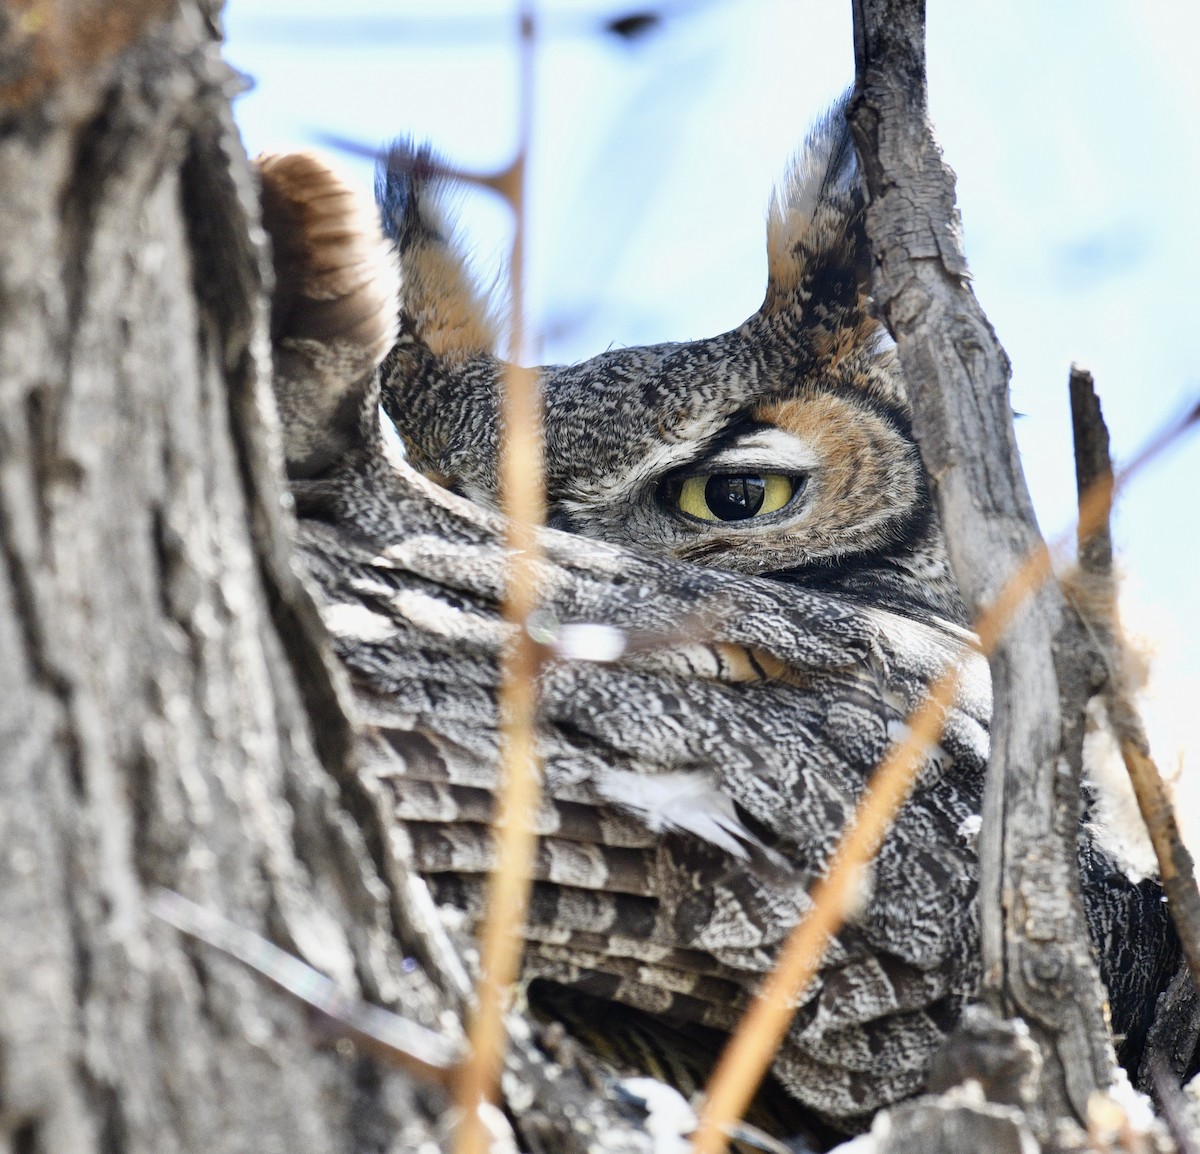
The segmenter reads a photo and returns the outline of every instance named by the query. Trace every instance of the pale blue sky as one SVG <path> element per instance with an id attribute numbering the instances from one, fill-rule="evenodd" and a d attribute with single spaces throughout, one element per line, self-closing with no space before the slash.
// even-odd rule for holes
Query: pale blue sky
<path id="1" fill-rule="evenodd" d="M 1128 457 L 1165 418 L 1200 393 L 1200 354 L 1195 336 L 1200 258 L 1199 73 L 1192 58 L 1200 36 L 1200 8 L 1167 0 L 929 0 L 929 71 L 933 119 L 959 187 L 967 253 L 978 294 L 1013 363 L 1013 400 L 1030 488 L 1048 536 L 1070 524 L 1074 500 L 1066 379 L 1072 359 L 1094 371 L 1119 460 Z M 764 213 L 769 193 L 813 114 L 852 81 L 849 0 L 747 0 L 667 4 L 677 15 L 633 45 L 591 31 L 603 18 L 630 10 L 614 3 L 544 2 L 530 188 L 528 307 L 543 361 L 577 360 L 608 346 L 707 336 L 735 325 L 758 307 L 765 281 Z M 403 132 L 427 138 L 459 165 L 486 168 L 507 162 L 514 139 L 516 57 L 507 4 L 465 0 L 420 3 L 385 0 L 230 0 L 226 18 L 230 60 L 257 81 L 236 108 L 249 150 L 311 145 L 325 132 L 375 145 Z M 1121 503 L 1116 526 L 1130 617 L 1155 641 L 1160 683 L 1172 700 L 1158 708 L 1156 743 L 1169 763 L 1181 741 L 1190 744 L 1189 769 L 1200 774 L 1190 715 L 1200 692 L 1200 637 L 1196 609 L 1200 564 L 1200 438 L 1193 438 L 1143 475 Z M 478 245 L 480 273 L 493 276 L 508 228 L 504 209 L 479 193 L 464 196 L 462 226 Z M 343 164 L 370 188 L 370 165 L 344 157 Z"/>

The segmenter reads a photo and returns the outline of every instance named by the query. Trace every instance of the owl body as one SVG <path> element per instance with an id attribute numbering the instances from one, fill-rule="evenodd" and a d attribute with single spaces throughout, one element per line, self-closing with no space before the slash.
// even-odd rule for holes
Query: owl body
<path id="1" fill-rule="evenodd" d="M 540 683 L 539 746 L 544 778 L 524 973 L 551 1013 L 607 1024 L 617 1016 L 578 1007 L 575 996 L 643 1015 L 624 1051 L 609 1031 L 600 1048 L 627 1063 L 632 1052 L 695 1083 L 769 971 L 874 770 L 937 674 L 954 663 L 964 675 L 943 727 L 862 886 L 857 908 L 830 946 L 773 1063 L 778 1086 L 818 1128 L 862 1129 L 876 1110 L 920 1091 L 933 1053 L 979 986 L 976 849 L 991 704 L 987 668 L 968 632 L 915 443 L 895 352 L 871 312 L 861 195 L 840 108 L 818 125 L 768 216 L 769 283 L 762 309 L 735 330 L 703 341 L 610 351 L 579 365 L 540 368 L 550 528 L 540 534 L 538 627 L 549 657 Z M 397 338 L 376 377 L 359 328 L 302 321 L 276 329 L 277 384 L 304 559 L 314 579 L 365 733 L 363 780 L 392 860 L 421 878 L 454 933 L 468 933 L 483 911 L 499 746 L 496 692 L 500 656 L 512 633 L 500 615 L 508 558 L 496 505 L 502 365 L 492 351 L 498 331 L 451 240 L 433 167 L 422 153 L 398 150 L 382 169 L 378 199 L 401 269 Z M 1152 887 L 1131 888 L 1085 834 L 1097 943 L 1130 939 L 1119 927 L 1138 924 L 1138 957 L 1124 956 L 1114 1019 L 1133 1019 L 1172 960 L 1164 916 Z M 368 277 L 366 257 L 343 269 L 343 300 L 314 240 L 300 300 L 334 300 L 359 323 L 391 289 L 385 277 Z M 374 416 L 380 398 L 406 444 L 409 464 L 389 461 Z"/>
<path id="2" fill-rule="evenodd" d="M 527 978 L 634 1008 L 676 1028 L 703 1027 L 715 1036 L 730 1031 L 796 920 L 870 774 L 932 676 L 948 658 L 965 661 L 968 675 L 940 742 L 866 881 L 861 909 L 834 941 L 775 1064 L 776 1077 L 818 1119 L 846 1130 L 861 1127 L 878 1107 L 919 1091 L 931 1052 L 978 984 L 974 834 L 986 757 L 987 671 L 969 645 L 913 618 L 836 599 L 825 591 L 679 563 L 547 530 L 543 604 L 560 622 L 603 622 L 629 641 L 631 654 L 613 663 L 555 659 L 541 679 L 539 752 L 543 760 L 543 796 L 525 962 Z M 321 480 L 298 484 L 302 549 L 327 603 L 326 618 L 355 687 L 359 717 L 367 726 L 366 777 L 394 854 L 423 877 L 437 903 L 474 923 L 481 913 L 486 875 L 493 862 L 491 828 L 498 750 L 495 686 L 505 634 L 497 610 L 507 559 L 499 517 L 399 472 L 379 471 L 369 491 L 388 498 L 370 518 L 362 518 L 363 489 L 345 494 Z M 353 534 L 332 528 L 354 509 Z"/>

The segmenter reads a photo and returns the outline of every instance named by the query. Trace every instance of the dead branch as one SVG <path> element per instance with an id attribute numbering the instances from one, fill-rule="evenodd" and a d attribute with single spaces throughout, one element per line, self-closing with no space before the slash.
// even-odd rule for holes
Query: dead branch
<path id="1" fill-rule="evenodd" d="M 1082 506 L 1086 494 L 1094 490 L 1103 495 L 1103 522 L 1088 534 L 1081 522 L 1078 550 L 1084 613 L 1108 660 L 1110 675 L 1106 693 L 1108 714 L 1156 855 L 1162 883 L 1193 982 L 1200 990 L 1200 893 L 1196 885 L 1192 858 L 1181 838 L 1171 799 L 1150 751 L 1149 740 L 1133 699 L 1125 647 L 1120 635 L 1109 516 L 1112 502 L 1113 476 L 1108 433 L 1091 374 L 1072 365 L 1070 387 L 1078 498 Z"/>
<path id="2" fill-rule="evenodd" d="M 857 86 L 850 117 L 870 199 L 867 224 L 873 249 L 875 299 L 897 342 L 914 409 L 916 433 L 946 534 L 951 558 L 970 613 L 977 617 L 1026 558 L 1044 550 L 1019 462 L 1008 394 L 1009 363 L 972 292 L 961 247 L 952 173 L 941 159 L 927 119 L 924 56 L 924 4 L 919 0 L 854 0 Z M 1088 1097 L 1109 1083 L 1114 1063 L 1098 974 L 1090 957 L 1074 848 L 1080 813 L 1081 750 L 1084 703 L 1094 691 L 1098 672 L 1086 636 L 1054 583 L 1047 583 L 1027 601 L 1026 610 L 1001 639 L 991 660 L 994 700 L 992 752 L 981 830 L 981 919 L 985 993 L 1002 1011 L 1024 1016 L 1046 1059 L 1041 1091 L 1047 1119 L 1085 1115 Z"/>

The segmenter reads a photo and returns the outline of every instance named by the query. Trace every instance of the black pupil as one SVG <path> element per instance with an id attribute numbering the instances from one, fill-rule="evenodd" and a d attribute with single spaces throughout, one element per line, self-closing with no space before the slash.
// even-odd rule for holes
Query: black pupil
<path id="1" fill-rule="evenodd" d="M 713 475 L 705 485 L 705 498 L 707 506 L 714 516 L 723 521 L 738 521 L 753 517 L 762 506 L 765 496 L 765 484 L 762 478 L 757 476 Z"/>

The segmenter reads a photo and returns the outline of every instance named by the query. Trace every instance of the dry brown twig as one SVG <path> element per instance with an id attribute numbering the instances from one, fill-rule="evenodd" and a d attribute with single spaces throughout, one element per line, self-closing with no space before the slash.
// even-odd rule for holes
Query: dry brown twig
<path id="1" fill-rule="evenodd" d="M 460 1115 L 455 1142 L 456 1154 L 485 1154 L 488 1139 L 479 1108 L 495 1096 L 506 1045 L 504 1017 L 519 970 L 536 843 L 533 825 L 541 791 L 536 746 L 537 676 L 544 652 L 526 626 L 537 605 L 536 569 L 539 553 L 536 529 L 544 522 L 544 489 L 540 431 L 540 403 L 533 374 L 519 367 L 523 350 L 524 180 L 531 133 L 535 29 L 531 6 L 525 4 L 520 15 L 520 61 L 517 153 L 497 185 L 483 177 L 478 181 L 500 192 L 512 209 L 514 228 L 510 260 L 510 349 L 504 379 L 501 493 L 510 559 L 503 614 L 515 631 L 502 663 L 500 690 L 501 758 L 495 829 L 497 859 L 489 880 L 480 944 L 480 967 L 476 1003 L 469 1027 L 470 1053 L 462 1067 L 454 1092 Z"/>
<path id="2" fill-rule="evenodd" d="M 510 164 L 491 172 L 468 171 L 426 156 L 420 162 L 426 174 L 489 190 L 499 196 L 512 211 L 513 231 L 509 262 L 509 352 L 504 371 L 500 494 L 510 560 L 502 616 L 515 629 L 502 661 L 498 699 L 502 733 L 495 820 L 495 865 L 490 873 L 480 934 L 480 971 L 469 1029 L 471 1048 L 454 1087 L 460 1117 L 455 1148 L 458 1154 L 483 1154 L 488 1140 L 478 1107 L 494 1098 L 506 1047 L 504 1017 L 519 970 L 523 941 L 520 931 L 525 919 L 536 847 L 533 824 L 540 797 L 540 772 L 536 750 L 537 677 L 547 653 L 530 627 L 537 610 L 536 570 L 540 552 L 536 531 L 544 522 L 544 488 L 541 441 L 541 403 L 534 374 L 520 366 L 524 347 L 523 274 L 526 224 L 524 202 L 525 174 L 531 136 L 535 27 L 531 4 L 525 3 L 519 18 L 520 51 L 517 148 Z M 379 159 L 379 151 L 340 137 L 326 135 L 323 142 L 342 151 Z"/>

